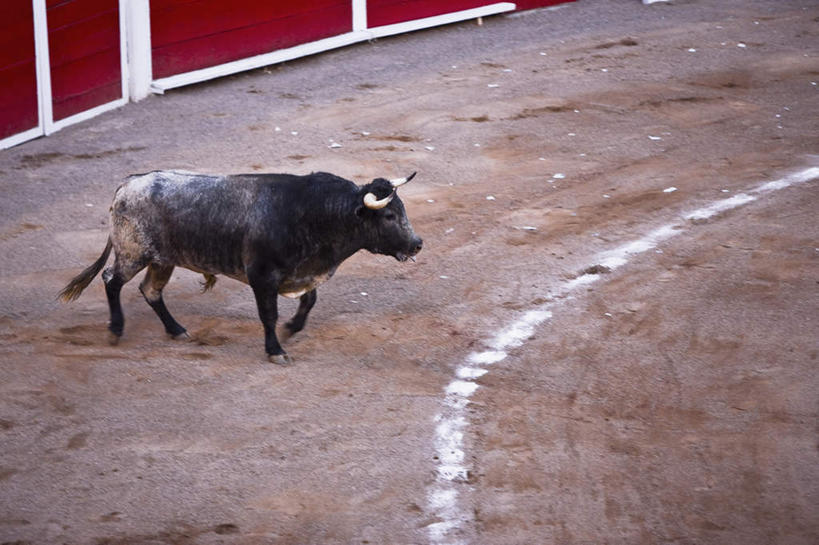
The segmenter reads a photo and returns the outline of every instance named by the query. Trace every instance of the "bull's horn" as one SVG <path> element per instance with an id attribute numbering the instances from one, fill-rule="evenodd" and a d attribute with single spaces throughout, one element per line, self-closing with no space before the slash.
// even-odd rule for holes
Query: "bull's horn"
<path id="1" fill-rule="evenodd" d="M 390 180 L 390 181 L 394 188 L 396 188 L 408 182 L 413 179 L 417 172 L 413 172 L 412 174 L 407 177 Z"/>
<path id="2" fill-rule="evenodd" d="M 364 197 L 363 201 L 365 206 L 370 209 L 376 210 L 381 209 L 385 207 L 390 203 L 394 196 L 394 192 L 388 196 L 380 200 L 372 193 L 367 193 Z"/>

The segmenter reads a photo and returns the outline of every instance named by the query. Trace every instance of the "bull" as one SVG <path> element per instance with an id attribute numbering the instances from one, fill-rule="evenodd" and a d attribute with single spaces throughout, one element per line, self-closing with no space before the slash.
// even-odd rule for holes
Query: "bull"
<path id="1" fill-rule="evenodd" d="M 399 262 L 409 260 L 422 249 L 422 239 L 415 234 L 396 190 L 416 175 L 393 180 L 378 178 L 363 186 L 329 173 L 314 173 L 303 176 L 284 174 L 249 174 L 218 176 L 176 171 L 157 171 L 131 176 L 116 190 L 111 209 L 112 226 L 105 248 L 98 259 L 73 279 L 58 295 L 64 302 L 75 300 L 104 267 L 113 248 L 115 256 L 113 264 L 101 273 L 110 310 L 109 341 L 115 345 L 123 334 L 124 318 L 120 301 L 120 289 L 140 271 L 148 268 L 139 288 L 172 339 L 189 339 L 186 329 L 173 318 L 163 301 L 163 290 L 177 265 L 205 275 L 205 289 L 211 288 L 219 273 L 251 286 L 264 332 L 265 351 L 270 362 L 284 365 L 292 362 L 277 337 L 278 295 L 300 299 L 297 312 L 282 330 L 282 340 L 302 330 L 317 299 L 316 288 L 331 277 L 342 262 L 360 250 L 396 257 Z"/>

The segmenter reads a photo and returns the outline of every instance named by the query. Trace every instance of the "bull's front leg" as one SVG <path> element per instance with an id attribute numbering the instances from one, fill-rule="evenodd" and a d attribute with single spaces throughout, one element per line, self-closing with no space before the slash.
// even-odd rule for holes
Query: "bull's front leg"
<path id="1" fill-rule="evenodd" d="M 248 281 L 253 290 L 257 305 L 258 313 L 264 329 L 266 354 L 270 362 L 282 365 L 292 364 L 292 359 L 282 348 L 276 334 L 276 324 L 278 317 L 277 301 L 279 280 L 278 275 L 270 271 L 258 270 L 251 267 L 248 271 Z"/>

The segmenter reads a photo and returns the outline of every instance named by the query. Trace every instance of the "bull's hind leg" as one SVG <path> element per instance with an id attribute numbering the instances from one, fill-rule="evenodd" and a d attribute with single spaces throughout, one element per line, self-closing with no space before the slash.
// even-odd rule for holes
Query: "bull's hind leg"
<path id="1" fill-rule="evenodd" d="M 170 279 L 174 266 L 160 266 L 155 263 L 151 263 L 139 288 L 145 299 L 161 320 L 168 334 L 175 339 L 189 339 L 186 329 L 182 326 L 172 317 L 165 304 L 162 295 L 162 290 Z"/>
<path id="2" fill-rule="evenodd" d="M 310 311 L 316 303 L 317 295 L 315 288 L 300 297 L 300 303 L 297 311 L 293 318 L 286 323 L 279 334 L 279 338 L 282 343 L 290 337 L 303 329 Z"/>
<path id="3" fill-rule="evenodd" d="M 117 256 L 112 266 L 105 269 L 102 276 L 105 285 L 105 289 L 110 311 L 109 332 L 109 343 L 113 345 L 118 343 L 119 339 L 122 335 L 124 326 L 124 317 L 120 301 L 120 293 L 123 285 L 130 280 L 147 265 L 147 260 L 131 261 L 123 261 Z"/>

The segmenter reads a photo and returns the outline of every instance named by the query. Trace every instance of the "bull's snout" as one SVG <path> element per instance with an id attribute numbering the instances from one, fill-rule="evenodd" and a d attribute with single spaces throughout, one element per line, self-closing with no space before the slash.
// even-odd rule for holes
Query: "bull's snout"
<path id="1" fill-rule="evenodd" d="M 422 250 L 423 246 L 423 240 L 416 236 L 412 242 L 411 249 L 411 255 L 415 255 L 417 254 Z"/>
<path id="2" fill-rule="evenodd" d="M 405 252 L 397 252 L 394 256 L 397 260 L 403 262 L 409 260 L 414 260 L 414 256 L 420 252 L 423 246 L 423 242 L 421 238 L 413 235 L 412 239 L 411 239 L 409 244 L 406 248 Z"/>

